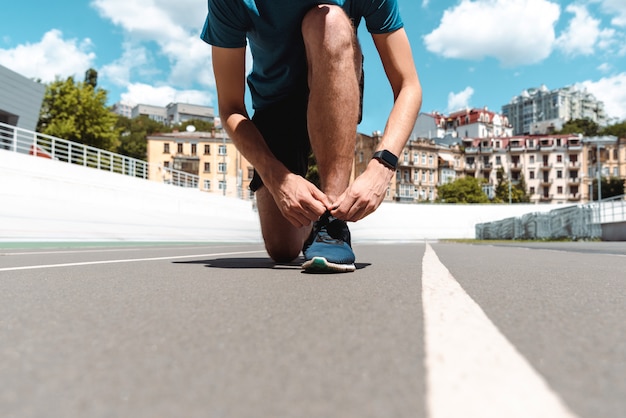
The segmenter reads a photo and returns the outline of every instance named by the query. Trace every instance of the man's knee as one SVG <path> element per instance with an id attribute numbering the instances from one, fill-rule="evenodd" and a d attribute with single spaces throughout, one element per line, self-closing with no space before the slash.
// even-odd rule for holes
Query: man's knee
<path id="1" fill-rule="evenodd" d="M 350 19 L 341 7 L 335 5 L 321 4 L 311 9 L 305 16 L 302 23 L 302 32 L 305 42 L 323 46 L 331 50 L 345 51 L 346 43 L 350 44 L 354 44 L 355 40 L 355 32 Z"/>

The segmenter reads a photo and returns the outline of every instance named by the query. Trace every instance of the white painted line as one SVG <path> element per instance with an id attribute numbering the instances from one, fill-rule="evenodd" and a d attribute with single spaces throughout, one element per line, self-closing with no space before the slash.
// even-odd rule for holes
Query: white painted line
<path id="1" fill-rule="evenodd" d="M 101 260 L 97 261 L 77 262 L 72 263 L 52 264 L 45 265 L 23 266 L 16 267 L 0 268 L 0 272 L 11 271 L 42 269 L 65 267 L 70 267 L 92 265 L 112 264 L 138 262 L 167 260 L 180 259 L 223 256 L 238 255 L 258 253 L 264 253 L 264 250 L 259 250 L 257 251 L 233 252 L 205 254 L 173 256 L 131 259 Z"/>
<path id="2" fill-rule="evenodd" d="M 503 418 L 526 417 L 541 418 L 571 418 L 576 417 L 548 385 L 543 378 L 502 334 L 481 309 L 462 288 L 438 258 L 431 246 L 427 244 L 423 260 L 422 292 L 425 328 L 425 363 L 427 374 L 427 409 L 429 418 Z"/>

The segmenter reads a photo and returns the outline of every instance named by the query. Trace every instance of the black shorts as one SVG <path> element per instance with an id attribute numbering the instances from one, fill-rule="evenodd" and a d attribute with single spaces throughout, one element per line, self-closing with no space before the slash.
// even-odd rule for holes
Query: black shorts
<path id="1" fill-rule="evenodd" d="M 292 95 L 263 109 L 256 110 L 251 120 L 260 132 L 275 157 L 280 161 L 292 172 L 304 177 L 307 173 L 311 148 L 307 125 L 308 89 L 301 93 Z M 254 174 L 249 186 L 250 190 L 255 192 L 262 186 L 263 182 L 258 172 L 254 169 Z M 360 90 L 360 102 L 358 123 L 362 118 L 364 79 L 364 74 L 362 70 L 359 86 Z"/>
<path id="2" fill-rule="evenodd" d="M 252 121 L 260 132 L 275 157 L 280 161 L 292 172 L 304 177 L 308 169 L 308 160 L 311 149 L 307 126 L 307 116 L 308 92 L 291 96 L 265 108 L 255 111 Z M 253 192 L 257 190 L 264 184 L 257 171 L 255 171 L 249 187 Z"/>

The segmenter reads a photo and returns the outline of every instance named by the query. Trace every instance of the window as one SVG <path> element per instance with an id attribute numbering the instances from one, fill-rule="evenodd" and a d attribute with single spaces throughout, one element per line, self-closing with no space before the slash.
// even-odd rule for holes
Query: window
<path id="1" fill-rule="evenodd" d="M 223 156 L 227 155 L 227 147 L 224 145 L 219 145 L 218 151 L 218 155 Z"/>
<path id="2" fill-rule="evenodd" d="M 162 144 L 164 145 L 163 149 L 163 153 L 170 153 L 170 145 L 171 144 L 167 143 Z"/>
<path id="3" fill-rule="evenodd" d="M 530 155 L 529 158 L 529 162 L 530 164 L 534 164 L 535 162 L 535 157 L 534 155 Z"/>
<path id="4" fill-rule="evenodd" d="M 197 153 L 197 144 L 193 143 L 195 144 L 191 144 L 191 155 L 196 155 Z"/>
<path id="5" fill-rule="evenodd" d="M 204 147 L 204 155 L 210 155 L 210 146 L 209 144 L 205 144 Z"/>
<path id="6" fill-rule="evenodd" d="M 226 173 L 227 171 L 227 163 L 223 162 L 219 162 L 218 165 L 218 173 Z"/>
<path id="7" fill-rule="evenodd" d="M 413 164 L 416 165 L 419 163 L 419 155 L 418 153 L 414 153 L 413 156 Z"/>
<path id="8" fill-rule="evenodd" d="M 562 186 L 558 186 L 557 189 L 557 194 L 562 194 L 563 192 L 563 188 Z"/>
<path id="9" fill-rule="evenodd" d="M 249 179 L 249 180 L 253 178 L 254 173 L 254 169 L 252 167 L 248 167 L 247 173 L 248 171 L 248 175 L 247 179 Z"/>
<path id="10" fill-rule="evenodd" d="M 422 165 L 426 165 L 426 154 L 424 153 L 422 153 L 421 159 L 421 163 Z"/>
<path id="11" fill-rule="evenodd" d="M 413 178 L 414 182 L 419 182 L 419 170 L 414 170 L 414 174 Z"/>
<path id="12" fill-rule="evenodd" d="M 206 162 L 204 164 L 204 170 L 202 170 L 206 173 L 210 173 L 211 169 L 210 170 L 211 164 L 212 163 Z"/>
<path id="13" fill-rule="evenodd" d="M 531 187 L 530 186 L 529 191 L 531 195 L 535 194 L 535 187 Z"/>
<path id="14" fill-rule="evenodd" d="M 408 151 L 405 151 L 403 154 L 403 159 L 404 163 L 407 163 L 408 165 L 409 159 L 409 155 Z"/>
<path id="15" fill-rule="evenodd" d="M 533 171 L 529 171 L 529 177 L 530 179 L 534 179 L 535 177 L 535 172 Z"/>
<path id="16" fill-rule="evenodd" d="M 422 182 L 426 182 L 426 172 L 425 170 L 421 172 L 422 176 Z"/>
<path id="17" fill-rule="evenodd" d="M 496 165 L 501 165 L 501 156 L 496 156 Z"/>
<path id="18" fill-rule="evenodd" d="M 557 170 L 556 175 L 557 178 L 559 179 L 563 178 L 562 174 L 562 170 Z"/>
<path id="19" fill-rule="evenodd" d="M 429 162 L 429 166 L 433 166 L 434 160 L 432 153 L 431 156 L 430 154 L 428 158 Z"/>
<path id="20" fill-rule="evenodd" d="M 364 155 L 362 151 L 359 154 L 359 163 L 362 163 L 364 160 Z"/>
<path id="21" fill-rule="evenodd" d="M 182 143 L 178 143 L 177 146 L 177 152 L 178 154 L 182 154 L 183 152 L 183 145 Z"/>
<path id="22" fill-rule="evenodd" d="M 227 188 L 227 183 L 224 181 L 219 181 L 218 189 L 221 191 L 225 191 Z"/>
<path id="23" fill-rule="evenodd" d="M 166 161 L 163 163 L 164 167 L 165 168 L 169 168 L 170 166 L 170 161 Z"/>
<path id="24" fill-rule="evenodd" d="M 204 190 L 210 190 L 211 188 L 211 180 L 204 180 L 203 185 Z"/>
<path id="25" fill-rule="evenodd" d="M 557 155 L 556 158 L 557 156 L 557 161 L 558 163 L 562 163 L 562 155 Z"/>
<path id="26" fill-rule="evenodd" d="M 431 169 L 431 171 L 429 171 L 429 182 L 434 182 L 434 173 Z"/>

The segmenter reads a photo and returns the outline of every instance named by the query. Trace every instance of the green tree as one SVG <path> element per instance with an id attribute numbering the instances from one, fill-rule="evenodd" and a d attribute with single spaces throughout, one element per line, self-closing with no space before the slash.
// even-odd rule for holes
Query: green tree
<path id="1" fill-rule="evenodd" d="M 558 132 L 564 134 L 582 134 L 585 136 L 598 136 L 600 129 L 599 125 L 590 119 L 574 119 L 569 121 L 564 124 L 562 130 Z"/>
<path id="2" fill-rule="evenodd" d="M 602 177 L 600 183 L 602 199 L 606 199 L 611 197 L 620 196 L 624 194 L 625 186 L 625 180 L 618 177 Z M 593 188 L 592 190 L 593 200 L 598 200 L 598 194 L 597 179 L 593 179 Z"/>
<path id="3" fill-rule="evenodd" d="M 75 82 L 72 76 L 64 80 L 58 79 L 47 85 L 43 101 L 37 128 L 39 132 L 64 139 L 81 143 L 110 151 L 116 151 L 119 144 L 119 133 L 115 126 L 118 117 L 109 111 L 106 105 L 107 95 L 105 90 L 98 88 L 87 82 Z M 91 82 L 95 81 L 92 74 Z"/>
<path id="4" fill-rule="evenodd" d="M 497 176 L 498 182 L 495 189 L 494 203 L 509 203 L 509 192 L 510 194 L 510 199 L 511 203 L 526 203 L 530 202 L 530 197 L 527 193 L 525 180 L 523 174 L 518 182 L 514 182 L 510 181 L 504 172 L 504 168 L 500 167 L 497 172 Z M 508 189 L 510 184 L 510 190 Z"/>
<path id="5" fill-rule="evenodd" d="M 211 132 L 214 128 L 214 124 L 210 122 L 198 119 L 192 119 L 182 123 L 179 129 L 182 130 L 186 130 L 188 126 L 194 126 L 195 130 L 201 132 Z"/>
<path id="6" fill-rule="evenodd" d="M 156 133 L 171 132 L 170 128 L 161 123 L 151 119 L 144 114 L 132 119 L 119 115 L 116 124 L 116 130 L 120 131 L 119 144 L 116 152 L 120 154 L 139 159 L 146 160 L 147 136 Z"/>
<path id="7" fill-rule="evenodd" d="M 619 138 L 626 138 L 626 121 L 622 121 L 624 122 L 617 123 L 613 125 L 608 126 L 602 129 L 600 133 L 602 135 L 611 135 L 615 136 Z"/>
<path id="8" fill-rule="evenodd" d="M 482 189 L 482 181 L 476 178 L 467 176 L 457 179 L 453 182 L 438 186 L 438 202 L 453 203 L 490 203 L 489 199 Z"/>

